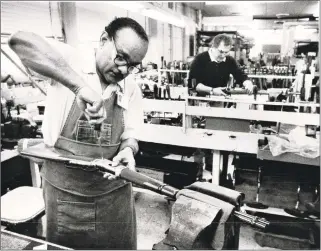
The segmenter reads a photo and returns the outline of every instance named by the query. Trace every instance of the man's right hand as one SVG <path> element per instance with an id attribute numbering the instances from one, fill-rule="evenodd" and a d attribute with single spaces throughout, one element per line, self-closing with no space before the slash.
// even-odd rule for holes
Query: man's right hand
<path id="1" fill-rule="evenodd" d="M 227 96 L 227 95 L 223 90 L 223 88 L 219 87 L 215 88 L 213 88 L 212 91 L 213 95 L 220 96 Z"/>
<path id="2" fill-rule="evenodd" d="M 91 121 L 96 121 L 104 117 L 105 115 L 103 112 L 103 101 L 102 96 L 89 87 L 88 86 L 84 86 L 77 92 L 76 96 L 76 100 L 79 107 L 84 113 L 88 120 Z"/>

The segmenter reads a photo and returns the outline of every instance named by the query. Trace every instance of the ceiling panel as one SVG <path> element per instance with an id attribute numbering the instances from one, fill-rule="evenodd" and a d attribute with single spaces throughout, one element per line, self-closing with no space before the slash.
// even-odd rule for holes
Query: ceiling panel
<path id="1" fill-rule="evenodd" d="M 265 3 L 255 3 L 255 1 L 250 2 L 238 1 L 234 1 L 228 5 L 226 0 L 226 4 L 210 5 L 205 5 L 205 2 L 193 3 L 185 2 L 185 4 L 193 8 L 202 10 L 202 14 L 207 17 L 216 16 L 246 15 L 262 15 L 267 16 L 274 15 L 278 13 L 287 13 L 291 15 L 297 15 L 314 14 L 319 17 L 319 1 L 291 1 L 285 2 L 285 1 Z"/>

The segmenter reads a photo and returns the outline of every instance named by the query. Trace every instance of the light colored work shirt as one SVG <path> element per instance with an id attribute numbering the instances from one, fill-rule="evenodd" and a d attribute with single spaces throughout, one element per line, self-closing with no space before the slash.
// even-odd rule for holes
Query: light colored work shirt
<path id="1" fill-rule="evenodd" d="M 144 122 L 143 119 L 142 94 L 140 89 L 134 80 L 133 76 L 130 75 L 122 81 L 116 84 L 109 84 L 103 93 L 101 85 L 98 75 L 96 73 L 96 65 L 94 51 L 85 52 L 77 50 L 66 44 L 57 42 L 47 41 L 56 48 L 75 71 L 82 76 L 85 81 L 93 90 L 102 95 L 103 99 L 107 99 L 115 92 L 122 90 L 128 101 L 128 108 L 124 110 L 124 119 L 125 129 L 121 137 L 122 141 L 129 138 L 134 138 L 138 139 L 139 130 Z M 51 85 L 48 89 L 45 105 L 45 111 L 42 129 L 43 136 L 45 144 L 53 147 L 61 132 L 75 98 L 75 94 L 60 83 L 53 80 Z"/>

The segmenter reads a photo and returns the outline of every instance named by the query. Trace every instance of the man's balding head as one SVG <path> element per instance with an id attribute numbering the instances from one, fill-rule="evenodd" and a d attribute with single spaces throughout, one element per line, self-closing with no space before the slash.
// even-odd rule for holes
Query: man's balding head
<path id="1" fill-rule="evenodd" d="M 148 37 L 144 29 L 141 25 L 131 18 L 124 17 L 122 18 L 118 18 L 112 21 L 109 25 L 105 27 L 105 30 L 101 36 L 100 41 L 100 45 L 96 52 L 96 58 L 97 72 L 100 76 L 102 80 L 108 84 L 118 82 L 129 75 L 128 68 L 132 66 L 137 67 L 146 55 L 148 47 Z M 115 57 L 121 57 L 127 61 L 127 65 L 115 65 Z"/>

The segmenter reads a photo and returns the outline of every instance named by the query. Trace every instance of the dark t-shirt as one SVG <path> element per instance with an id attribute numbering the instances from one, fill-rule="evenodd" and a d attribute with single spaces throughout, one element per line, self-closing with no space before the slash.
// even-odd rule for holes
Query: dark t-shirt
<path id="1" fill-rule="evenodd" d="M 195 78 L 197 84 L 201 83 L 207 86 L 215 88 L 218 87 L 226 87 L 229 79 L 229 75 L 232 74 L 235 80 L 235 84 L 242 86 L 242 84 L 247 78 L 247 77 L 238 66 L 234 58 L 230 56 L 227 56 L 225 62 L 218 63 L 214 61 L 212 62 L 209 55 L 209 51 L 206 51 L 197 55 L 191 65 L 191 68 L 189 74 L 189 83 L 191 83 L 191 80 Z"/>

